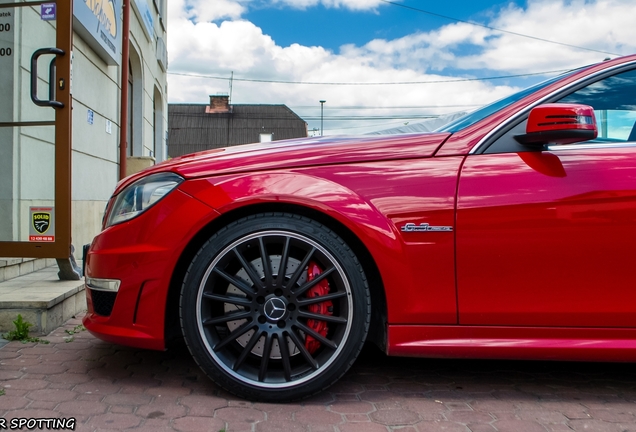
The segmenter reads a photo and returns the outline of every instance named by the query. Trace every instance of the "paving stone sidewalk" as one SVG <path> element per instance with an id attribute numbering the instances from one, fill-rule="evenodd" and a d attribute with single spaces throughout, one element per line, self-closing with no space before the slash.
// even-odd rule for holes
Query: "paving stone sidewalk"
<path id="1" fill-rule="evenodd" d="M 256 431 L 361 432 L 392 431 L 415 432 L 433 431 L 470 432 L 578 431 L 609 432 L 636 431 L 636 370 L 633 364 L 524 362 L 388 358 L 373 347 L 366 347 L 357 363 L 341 381 L 324 393 L 302 402 L 285 404 L 252 403 L 235 397 L 219 389 L 202 373 L 186 352 L 158 352 L 133 349 L 102 342 L 83 330 L 70 335 L 81 322 L 78 316 L 46 337 L 51 344 L 10 342 L 0 348 L 0 405 L 0 424 L 3 419 L 8 429 L 13 418 L 75 418 L 77 431 Z"/>

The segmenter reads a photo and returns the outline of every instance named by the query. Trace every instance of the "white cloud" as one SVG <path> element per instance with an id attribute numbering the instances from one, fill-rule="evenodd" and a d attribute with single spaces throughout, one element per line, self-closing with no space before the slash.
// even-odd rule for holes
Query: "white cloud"
<path id="1" fill-rule="evenodd" d="M 625 55 L 636 52 L 636 27 L 633 22 L 634 0 L 562 1 L 542 0 L 529 2 L 527 9 L 511 6 L 490 23 L 492 27 L 576 46 Z M 463 58 L 457 65 L 466 68 L 485 68 L 515 72 L 529 72 L 574 67 L 603 60 L 608 54 L 578 49 L 498 32 L 492 32 L 492 37 L 483 53 Z"/>
<path id="2" fill-rule="evenodd" d="M 486 39 L 490 34 L 489 30 L 464 23 L 458 23 L 445 26 L 438 30 L 426 33 L 416 33 L 392 40 L 375 39 L 360 47 L 346 45 L 341 48 L 341 55 L 367 58 L 368 63 L 379 66 L 388 64 L 398 68 L 407 67 L 414 68 L 424 72 L 428 70 L 440 71 L 448 67 L 457 67 L 457 59 L 454 49 L 463 44 L 469 44 L 482 47 L 487 44 Z"/>
<path id="3" fill-rule="evenodd" d="M 331 8 L 344 8 L 352 10 L 373 10 L 382 4 L 381 0 L 274 0 L 274 3 L 284 4 L 293 7 L 303 9 L 321 4 L 326 7 Z"/>
<path id="4" fill-rule="evenodd" d="M 171 0 L 168 2 L 172 20 L 175 16 L 185 17 L 197 23 L 218 21 L 224 19 L 239 19 L 246 11 L 252 0 Z M 304 9 L 316 6 L 320 4 L 328 8 L 341 8 L 353 10 L 374 10 L 379 6 L 383 4 L 380 0 L 270 0 L 273 5 L 285 6 L 300 9 Z"/>
<path id="5" fill-rule="evenodd" d="M 247 21 L 224 21 L 219 25 L 207 22 L 195 24 L 187 19 L 170 24 L 171 35 L 168 39 L 171 69 L 183 71 L 204 72 L 227 70 L 233 70 L 237 72 L 249 72 L 257 69 L 272 61 L 274 53 L 280 50 L 269 36 L 263 34 L 260 28 Z"/>
<path id="6" fill-rule="evenodd" d="M 602 60 L 606 55 L 517 36 L 463 23 L 452 23 L 434 31 L 411 34 L 394 40 L 376 39 L 361 46 L 347 45 L 334 52 L 319 46 L 292 45 L 284 47 L 278 45 L 256 25 L 240 18 L 250 2 L 226 0 L 170 0 L 168 47 L 171 71 L 228 77 L 224 80 L 169 75 L 169 97 L 171 102 L 189 102 L 206 103 L 210 94 L 229 91 L 229 76 L 232 71 L 237 78 L 311 82 L 396 82 L 445 80 L 464 71 L 490 70 L 495 74 L 523 73 L 571 68 Z M 516 90 L 511 86 L 484 81 L 437 84 L 368 86 L 327 86 L 245 82 L 234 80 L 232 93 L 234 103 L 282 103 L 292 106 L 313 106 L 312 116 L 319 112 L 318 100 L 327 100 L 325 107 L 332 116 L 334 106 L 360 106 L 387 107 L 387 111 L 375 110 L 372 114 L 395 113 L 391 106 L 438 106 L 446 108 L 429 109 L 430 114 L 460 110 L 456 105 L 484 104 Z M 636 28 L 633 24 L 633 0 L 530 0 L 526 9 L 511 5 L 495 14 L 489 26 L 580 46 L 625 54 L 636 51 Z M 373 9 L 380 3 L 376 0 L 274 0 L 295 7 L 310 7 L 320 2 L 327 7 L 345 7 L 351 9 Z"/>
<path id="7" fill-rule="evenodd" d="M 196 23 L 202 23 L 226 19 L 238 19 L 246 10 L 243 1 L 229 0 L 168 0 L 168 8 L 169 20 L 177 20 L 189 19 Z"/>

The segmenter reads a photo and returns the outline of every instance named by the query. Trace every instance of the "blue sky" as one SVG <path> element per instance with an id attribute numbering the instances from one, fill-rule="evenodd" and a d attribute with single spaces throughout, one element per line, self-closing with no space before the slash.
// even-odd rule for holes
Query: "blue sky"
<path id="1" fill-rule="evenodd" d="M 636 28 L 633 24 L 634 0 L 538 0 L 495 2 L 481 0 L 436 2 L 425 0 L 393 0 L 397 4 L 433 13 L 429 14 L 375 0 L 170 0 L 168 5 L 169 97 L 171 102 L 206 103 L 210 94 L 230 93 L 229 77 L 233 74 L 231 93 L 232 103 L 286 104 L 308 121 L 310 130 L 319 127 L 320 100 L 325 100 L 325 133 L 362 133 L 422 120 L 426 117 L 470 110 L 554 75 L 546 72 L 564 70 L 600 61 L 607 57 L 636 52 Z M 431 14 L 444 15 L 483 26 L 449 20 Z M 523 77 L 491 80 L 485 78 L 527 74 Z M 549 43 L 538 39 L 549 39 L 563 44 Z M 474 81 L 447 82 L 456 78 Z"/>
<path id="2" fill-rule="evenodd" d="M 275 5 L 267 1 L 258 1 L 253 3 L 243 17 L 255 23 L 279 45 L 286 46 L 296 43 L 309 46 L 314 45 L 336 50 L 344 44 L 362 45 L 375 38 L 394 39 L 419 31 L 427 31 L 436 29 L 453 21 L 388 4 L 380 4 L 376 10 L 355 11 L 344 8 L 330 8 L 321 3 L 305 9 L 292 8 L 282 4 Z M 491 13 L 510 3 L 524 4 L 524 2 L 497 2 L 482 0 L 469 1 L 465 0 L 444 2 L 434 1 L 411 1 L 397 2 L 398 3 L 459 19 L 481 21 Z"/>
<path id="3" fill-rule="evenodd" d="M 344 8 L 331 8 L 321 4 L 304 9 L 291 8 L 282 4 L 274 4 L 270 1 L 254 1 L 243 17 L 257 25 L 280 46 L 289 46 L 295 43 L 307 46 L 319 46 L 337 52 L 342 45 L 350 44 L 361 46 L 374 39 L 393 40 L 420 32 L 434 31 L 445 25 L 456 23 L 453 19 L 481 23 L 486 23 L 490 17 L 496 16 L 498 12 L 513 5 L 522 8 L 526 1 L 505 1 L 501 2 L 481 0 L 468 1 L 464 0 L 441 2 L 408 0 L 394 3 L 415 8 L 410 9 L 391 4 L 380 4 L 376 10 L 352 10 Z M 506 75 L 494 73 L 487 68 L 478 67 L 459 70 L 449 68 L 447 72 L 458 76 L 487 77 Z M 524 87 L 542 80 L 542 76 L 531 76 L 498 81 Z M 465 43 L 454 48 L 463 55 L 481 51 L 479 47 Z M 417 9 L 433 13 L 429 14 L 413 9 Z"/>

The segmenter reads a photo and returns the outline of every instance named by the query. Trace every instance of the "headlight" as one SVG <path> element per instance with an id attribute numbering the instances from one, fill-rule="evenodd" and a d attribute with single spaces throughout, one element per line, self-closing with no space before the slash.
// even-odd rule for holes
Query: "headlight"
<path id="1" fill-rule="evenodd" d="M 143 178 L 128 186 L 115 198 L 114 203 L 108 214 L 108 219 L 104 227 L 106 227 L 129 220 L 139 215 L 151 207 L 165 196 L 183 181 L 183 178 L 173 173 L 158 173 Z"/>

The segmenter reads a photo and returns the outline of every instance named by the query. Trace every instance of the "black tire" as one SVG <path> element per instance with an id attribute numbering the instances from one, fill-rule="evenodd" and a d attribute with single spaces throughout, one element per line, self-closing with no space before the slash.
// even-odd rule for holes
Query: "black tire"
<path id="1" fill-rule="evenodd" d="M 221 229 L 203 245 L 191 263 L 183 283 L 180 301 L 181 324 L 186 343 L 196 362 L 211 379 L 230 392 L 247 399 L 278 402 L 296 400 L 312 395 L 332 385 L 348 370 L 360 352 L 369 327 L 371 306 L 369 290 L 364 272 L 354 253 L 341 238 L 325 226 L 307 218 L 285 213 L 266 213 L 240 219 Z M 317 273 L 308 275 L 309 265 Z"/>

